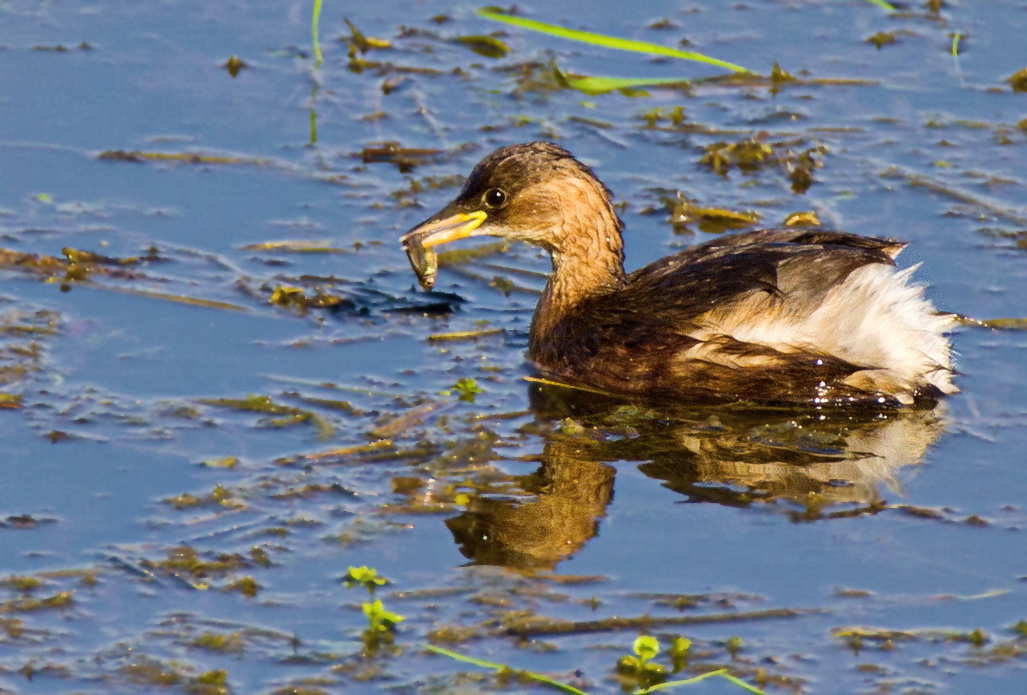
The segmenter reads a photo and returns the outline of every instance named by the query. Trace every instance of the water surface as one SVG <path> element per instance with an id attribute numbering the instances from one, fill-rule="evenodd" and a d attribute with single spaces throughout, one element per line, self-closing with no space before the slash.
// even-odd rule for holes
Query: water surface
<path id="1" fill-rule="evenodd" d="M 527 329 L 548 261 L 522 246 L 441 268 L 435 294 L 420 293 L 397 238 L 444 204 L 479 158 L 500 144 L 554 138 L 590 164 L 623 202 L 629 270 L 710 237 L 703 227 L 673 217 L 678 194 L 700 206 L 757 212 L 766 226 L 811 210 L 828 226 L 911 242 L 904 256 L 939 307 L 981 319 L 1027 317 L 1027 168 L 1024 96 L 1011 89 L 1027 17 L 1020 3 L 952 4 L 933 14 L 920 2 L 892 16 L 869 3 L 649 3 L 641 16 L 616 3 L 573 2 L 521 8 L 534 19 L 705 52 L 767 75 L 775 61 L 801 81 L 773 87 L 768 81 L 588 95 L 558 86 L 550 62 L 569 73 L 626 77 L 711 77 L 716 69 L 576 44 L 487 22 L 466 6 L 422 3 L 326 4 L 321 27 L 326 63 L 312 67 L 307 3 L 0 2 L 0 224 L 3 393 L 21 397 L 0 416 L 0 693 L 532 691 L 423 650 L 425 642 L 552 675 L 594 693 L 619 691 L 613 667 L 641 631 L 693 640 L 689 674 L 722 666 L 771 692 L 1022 693 L 1025 675 L 1024 427 L 1027 422 L 1027 332 L 963 327 L 955 336 L 962 391 L 934 412 L 874 416 L 691 409 L 671 412 L 589 401 L 524 382 Z M 342 584 L 349 566 L 371 565 L 391 582 L 374 593 L 401 621 L 392 644 L 366 649 L 363 589 Z M 721 175 L 700 164 L 707 146 L 760 136 L 776 146 L 777 162 Z M 499 59 L 480 56 L 453 38 L 495 32 L 512 50 Z M 392 46 L 352 55 L 343 13 L 364 33 Z M 805 151 L 818 162 L 808 191 L 795 194 L 789 176 Z M 432 154 L 365 162 L 387 143 Z M 289 290 L 337 302 L 331 310 L 287 304 Z M 66 264 L 64 247 L 109 257 Z M 462 398 L 454 383 L 472 378 L 482 392 Z M 223 65 L 234 54 L 248 65 L 234 79 Z M 652 617 L 648 629 L 600 621 Z M 713 679 L 692 689 L 743 692 Z M 878 48 L 866 39 L 879 31 L 896 39 Z M 477 339 L 439 340 L 448 334 L 476 331 Z M 951 56 L 952 33 L 966 36 Z"/>

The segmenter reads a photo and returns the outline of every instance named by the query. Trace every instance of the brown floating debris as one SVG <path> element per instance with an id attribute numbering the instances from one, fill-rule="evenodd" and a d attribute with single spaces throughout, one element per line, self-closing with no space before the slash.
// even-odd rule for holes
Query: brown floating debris
<path id="1" fill-rule="evenodd" d="M 22 407 L 22 397 L 20 394 L 0 393 L 0 409 L 17 409 Z"/>
<path id="2" fill-rule="evenodd" d="M 492 58 L 501 58 L 506 56 L 510 52 L 510 48 L 502 41 L 492 36 L 484 35 L 470 35 L 455 38 L 454 41 L 466 46 L 476 53 L 485 57 Z"/>
<path id="3" fill-rule="evenodd" d="M 251 311 L 247 307 L 226 302 L 153 291 L 134 288 L 120 287 L 115 287 L 107 285 L 88 285 L 92 288 L 148 298 L 213 309 L 243 312 Z"/>
<path id="4" fill-rule="evenodd" d="M 1013 210 L 1002 206 L 983 198 L 906 170 L 894 166 L 885 171 L 884 176 L 904 179 L 913 187 L 923 187 L 933 192 L 965 204 L 978 206 L 995 215 L 1019 224 L 1027 224 L 1027 216 L 1019 214 Z"/>
<path id="5" fill-rule="evenodd" d="M 438 159 L 447 153 L 443 150 L 420 148 L 403 148 L 398 142 L 390 141 L 378 145 L 367 147 L 360 151 L 359 155 L 363 163 L 376 163 L 381 162 L 394 163 L 403 171 L 408 171 L 415 166 Z"/>
<path id="6" fill-rule="evenodd" d="M 267 165 L 271 161 L 266 159 L 217 155 L 206 155 L 194 153 L 170 153 L 150 152 L 135 150 L 131 151 L 119 150 L 102 151 L 97 158 L 102 160 L 138 162 L 147 161 L 176 161 L 193 164 L 230 164 Z"/>
<path id="7" fill-rule="evenodd" d="M 319 462 L 327 460 L 344 459 L 365 453 L 394 447 L 392 440 L 386 439 L 379 440 L 365 444 L 306 454 L 294 458 L 280 459 L 275 462 L 281 465 L 286 465 L 301 462 Z"/>
<path id="8" fill-rule="evenodd" d="M 245 245 L 239 248 L 248 251 L 275 251 L 295 253 L 334 253 L 343 254 L 352 252 L 347 249 L 332 246 L 330 242 L 325 240 L 312 241 L 294 240 L 281 240 L 255 243 Z"/>
<path id="9" fill-rule="evenodd" d="M 520 624 L 507 625 L 504 632 L 521 638 L 590 633 L 623 630 L 642 630 L 660 627 L 677 626 L 783 618 L 790 618 L 827 612 L 822 609 L 767 609 L 769 610 L 689 616 L 678 616 L 656 617 L 650 616 L 628 617 L 612 617 L 589 621 L 565 621 L 530 619 Z"/>
<path id="10" fill-rule="evenodd" d="M 380 439 L 389 439 L 405 433 L 422 422 L 436 411 L 450 407 L 451 403 L 444 401 L 439 401 L 418 406 L 398 416 L 372 431 L 371 435 Z"/>

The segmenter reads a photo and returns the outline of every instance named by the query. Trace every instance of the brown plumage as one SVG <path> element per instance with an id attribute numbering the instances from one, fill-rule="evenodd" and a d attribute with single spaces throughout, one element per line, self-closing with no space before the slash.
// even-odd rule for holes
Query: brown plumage
<path id="1" fill-rule="evenodd" d="M 952 315 L 940 314 L 921 296 L 923 288 L 906 283 L 911 270 L 895 272 L 894 259 L 905 244 L 850 234 L 808 229 L 770 229 L 719 237 L 625 275 L 621 224 L 608 191 L 590 170 L 554 143 L 530 143 L 497 149 L 474 168 L 458 198 L 402 238 L 410 260 L 427 290 L 434 280 L 434 246 L 470 236 L 491 235 L 536 244 L 550 253 L 554 268 L 533 317 L 528 356 L 546 375 L 612 392 L 691 401 L 749 400 L 764 403 L 811 403 L 912 404 L 958 390 L 951 383 L 950 345 L 943 334 L 952 326 Z"/>

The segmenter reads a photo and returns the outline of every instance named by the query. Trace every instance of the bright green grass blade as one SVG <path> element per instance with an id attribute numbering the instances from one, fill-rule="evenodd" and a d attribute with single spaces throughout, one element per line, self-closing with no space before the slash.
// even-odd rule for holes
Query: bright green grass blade
<path id="1" fill-rule="evenodd" d="M 740 72 L 751 72 L 744 67 L 709 57 L 699 53 L 682 51 L 651 43 L 619 38 L 595 33 L 579 31 L 523 18 L 481 10 L 477 13 L 485 18 L 554 36 L 615 49 L 658 55 L 700 62 Z"/>
<path id="2" fill-rule="evenodd" d="M 866 0 L 869 2 L 890 12 L 893 12 L 897 10 L 897 8 L 884 0 Z"/>
<path id="3" fill-rule="evenodd" d="M 428 644 L 425 648 L 433 652 L 446 656 L 455 660 L 495 670 L 508 669 L 515 670 L 505 664 L 486 661 L 463 655 L 443 648 Z M 529 671 L 518 671 L 518 673 L 572 695 L 586 695 L 588 694 L 574 687 L 554 680 L 540 674 Z"/>
<path id="4" fill-rule="evenodd" d="M 959 56 L 959 44 L 962 37 L 962 33 L 956 32 L 952 34 L 951 42 L 950 53 L 953 57 Z"/>
<path id="5" fill-rule="evenodd" d="M 314 4 L 311 21 L 312 41 L 315 58 L 315 69 L 319 68 L 323 61 L 323 57 L 319 43 L 319 18 L 322 4 L 322 0 L 314 0 Z"/>

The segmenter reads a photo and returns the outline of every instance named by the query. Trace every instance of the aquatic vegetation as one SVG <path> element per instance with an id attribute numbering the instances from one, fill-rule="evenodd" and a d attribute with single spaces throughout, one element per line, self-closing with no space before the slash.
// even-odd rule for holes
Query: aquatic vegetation
<path id="1" fill-rule="evenodd" d="M 529 668 L 590 694 L 642 685 L 614 665 L 639 634 L 658 636 L 663 646 L 644 663 L 667 668 L 670 692 L 741 690 L 714 674 L 720 670 L 769 692 L 938 690 L 978 679 L 1015 689 L 1027 632 L 1013 563 L 1024 506 L 1007 492 L 1022 415 L 1020 265 L 1027 242 L 1019 158 L 1027 133 L 1008 65 L 994 64 L 1009 3 L 960 4 L 916 1 L 887 17 L 865 3 L 810 3 L 700 4 L 651 16 L 545 15 L 680 50 L 781 62 L 765 76 L 574 41 L 482 19 L 470 8 L 348 6 L 349 26 L 329 2 L 324 47 L 297 34 L 292 8 L 205 9 L 202 33 L 163 3 L 126 14 L 0 10 L 22 39 L 0 47 L 15 73 L 0 154 L 9 172 L 0 206 L 4 290 L 0 298 L 0 407 L 7 465 L 0 528 L 8 568 L 0 580 L 0 690 L 319 694 L 340 692 L 527 690 L 540 681 L 511 668 L 476 668 L 439 660 L 422 642 Z M 756 224 L 869 226 L 882 235 L 907 236 L 941 258 L 939 305 L 983 316 L 959 333 L 969 396 L 952 404 L 953 435 L 923 456 L 941 430 L 926 422 L 817 424 L 817 413 L 782 413 L 778 423 L 720 410 L 683 416 L 634 404 L 595 414 L 602 395 L 523 378 L 522 347 L 543 264 L 519 245 L 489 244 L 439 253 L 437 263 L 454 267 L 438 293 L 417 293 L 395 239 L 422 211 L 461 186 L 467 163 L 491 145 L 530 138 L 575 142 L 625 197 L 615 207 L 633 231 L 631 265 L 700 237 Z M 918 625 L 954 625 L 943 634 L 832 637 L 832 626 L 863 623 L 895 629 L 902 607 L 912 607 Z M 697 165 L 708 145 L 759 139 L 771 152 L 742 176 L 739 162 Z M 348 564 L 378 559 L 389 556 L 388 579 L 418 587 L 406 592 L 359 573 L 355 594 L 339 591 Z M 953 582 L 1006 591 L 985 611 L 953 610 Z M 880 28 L 899 40 L 877 52 L 862 41 Z M 166 66 L 206 64 L 210 79 L 197 81 Z M 816 195 L 798 203 L 789 187 L 815 179 Z M 945 561 L 973 559 L 974 572 L 953 578 Z M 31 86 L 69 73 L 59 93 Z M 118 36 L 162 36 L 146 50 Z M 980 485 L 959 488 L 969 465 Z M 919 455 L 894 459 L 915 440 Z M 794 557 L 784 536 L 810 552 Z M 89 37 L 78 50 L 64 35 Z M 810 604 L 792 605 L 797 587 Z"/>
<path id="2" fill-rule="evenodd" d="M 396 627 L 405 617 L 386 609 L 381 599 L 364 601 L 361 605 L 362 610 L 368 621 L 368 627 L 361 633 L 366 650 L 373 654 L 380 646 L 392 644 Z M 359 586 L 364 587 L 372 597 L 377 588 L 386 584 L 387 580 L 377 574 L 376 569 L 365 566 L 359 567 L 350 567 L 343 581 L 348 588 Z"/>
<path id="3" fill-rule="evenodd" d="M 225 68 L 233 78 L 237 77 L 243 69 L 249 67 L 248 64 L 236 55 L 232 55 L 226 62 L 224 65 Z"/>
<path id="4" fill-rule="evenodd" d="M 396 625 L 404 620 L 404 616 L 386 610 L 381 600 L 377 599 L 372 602 L 363 602 L 361 606 L 369 624 L 364 634 L 365 643 L 370 649 L 382 642 L 392 642 Z"/>
<path id="5" fill-rule="evenodd" d="M 747 228 L 759 224 L 760 216 L 758 212 L 752 211 L 741 212 L 720 208 L 699 206 L 685 198 L 681 193 L 677 192 L 674 196 L 665 196 L 660 199 L 670 217 L 670 221 L 675 234 L 690 233 L 690 223 L 695 223 L 700 231 L 711 233 L 722 233 L 728 230 Z"/>
<path id="6" fill-rule="evenodd" d="M 1014 92 L 1027 92 L 1027 67 L 1011 75 L 1007 80 L 1011 86 Z"/>
<path id="7" fill-rule="evenodd" d="M 252 577 L 239 577 L 228 584 L 225 588 L 230 591 L 236 591 L 244 596 L 248 598 L 252 598 L 257 595 L 261 588 L 259 583 Z"/>
<path id="8" fill-rule="evenodd" d="M 654 636 L 641 636 L 635 640 L 632 648 L 634 655 L 625 655 L 618 660 L 616 669 L 618 673 L 631 677 L 643 690 L 666 680 L 667 669 L 663 666 L 650 661 L 659 653 L 660 647 L 659 642 Z"/>
<path id="9" fill-rule="evenodd" d="M 12 613 L 26 613 L 51 610 L 61 610 L 69 608 L 74 604 L 74 592 L 68 591 L 41 598 L 25 597 L 4 602 L 0 602 L 0 615 Z"/>
<path id="10" fill-rule="evenodd" d="M 661 665 L 650 662 L 660 651 L 659 640 L 650 636 L 642 636 L 635 640 L 633 647 L 634 655 L 623 656 L 618 662 L 616 670 L 623 675 L 630 675 L 638 686 L 633 695 L 639 695 L 691 685 L 710 678 L 719 677 L 748 692 L 765 695 L 763 691 L 730 674 L 726 668 L 709 671 L 694 677 L 670 681 L 664 681 L 667 670 Z M 509 665 L 475 658 L 434 645 L 424 645 L 427 650 L 458 661 L 497 671 L 500 677 L 516 677 L 538 682 L 573 695 L 587 695 L 586 691 L 536 672 L 515 669 Z M 687 653 L 691 645 L 690 641 L 684 638 L 677 638 L 671 649 L 672 658 L 683 664 L 681 656 Z"/>
<path id="11" fill-rule="evenodd" d="M 565 39 L 612 49 L 680 59 L 713 65 L 738 73 L 750 73 L 744 67 L 695 52 L 679 50 L 656 44 L 571 29 L 490 10 L 479 10 L 478 14 L 487 19 Z M 552 61 L 551 67 L 557 83 L 563 87 L 577 90 L 589 95 L 598 95 L 616 91 L 628 96 L 645 96 L 644 87 L 687 87 L 690 79 L 682 77 L 646 77 L 634 78 L 575 75 L 562 70 Z"/>
<path id="12" fill-rule="evenodd" d="M 953 57 L 957 57 L 959 55 L 959 51 L 960 43 L 964 36 L 963 32 L 954 32 L 949 36 L 951 36 L 950 53 Z"/>
<path id="13" fill-rule="evenodd" d="M 626 96 L 637 97 L 649 96 L 648 92 L 644 91 L 644 87 L 661 87 L 687 89 L 692 83 L 692 79 L 679 77 L 664 78 L 658 77 L 648 77 L 632 78 L 578 75 L 561 70 L 554 63 L 553 70 L 557 83 L 564 87 L 576 90 L 588 95 L 595 96 L 616 91 Z"/>
<path id="14" fill-rule="evenodd" d="M 275 403 L 270 396 L 252 395 L 242 399 L 234 398 L 201 398 L 196 401 L 205 405 L 232 409 L 237 411 L 257 413 L 276 416 L 263 421 L 263 424 L 269 427 L 286 427 L 309 422 L 315 425 L 319 438 L 324 439 L 330 438 L 335 430 L 334 426 L 320 415 L 310 410 Z"/>
<path id="15" fill-rule="evenodd" d="M 392 44 L 387 40 L 365 36 L 348 18 L 344 20 L 351 33 L 350 52 L 350 56 L 354 57 L 356 50 L 361 53 L 365 53 L 373 49 L 378 49 L 389 48 Z"/>
<path id="16" fill-rule="evenodd" d="M 675 58 L 708 64 L 738 72 L 749 72 L 745 67 L 710 57 L 697 52 L 683 51 L 651 43 L 626 39 L 589 32 L 579 31 L 516 16 L 487 10 L 479 10 L 478 14 L 487 19 L 543 33 L 552 36 L 614 49 Z"/>
<path id="17" fill-rule="evenodd" d="M 484 35 L 469 35 L 456 37 L 454 41 L 469 48 L 476 53 L 485 57 L 498 59 L 504 57 L 510 52 L 510 47 L 496 37 Z"/>
<path id="18" fill-rule="evenodd" d="M 350 588 L 357 585 L 363 586 L 369 593 L 373 594 L 376 589 L 387 584 L 389 580 L 378 575 L 376 569 L 365 566 L 358 567 L 349 567 L 346 577 L 343 579 L 343 583 Z"/>
<path id="19" fill-rule="evenodd" d="M 460 400 L 468 402 L 474 402 L 475 398 L 479 394 L 484 393 L 484 391 L 478 384 L 476 379 L 472 378 L 461 378 L 454 383 L 451 390 L 457 394 Z M 449 392 L 443 392 L 448 395 Z"/>
<path id="20" fill-rule="evenodd" d="M 355 306 L 353 302 L 347 298 L 326 292 L 317 291 L 308 295 L 306 290 L 302 288 L 288 285 L 279 285 L 273 291 L 268 301 L 277 306 L 296 309 L 299 313 L 304 314 L 310 310 L 332 310 L 342 308 L 351 308 Z"/>
<path id="21" fill-rule="evenodd" d="M 319 69 L 323 62 L 323 55 L 320 47 L 319 36 L 319 24 L 322 7 L 322 0 L 314 0 L 311 15 L 311 30 L 312 46 L 315 57 L 315 69 Z"/>
<path id="22" fill-rule="evenodd" d="M 224 653 L 235 653 L 242 652 L 245 647 L 245 640 L 241 633 L 237 632 L 226 634 L 207 632 L 198 636 L 189 642 L 189 646 L 210 651 Z"/>
<path id="23" fill-rule="evenodd" d="M 223 669 L 219 669 L 202 673 L 193 678 L 186 688 L 189 695 L 226 695 L 229 691 L 227 686 L 228 680 L 228 672 Z"/>
<path id="24" fill-rule="evenodd" d="M 898 32 L 896 31 L 892 31 L 890 32 L 878 32 L 871 36 L 867 37 L 866 42 L 874 45 L 879 51 L 883 46 L 895 43 L 897 40 L 896 36 Z"/>

